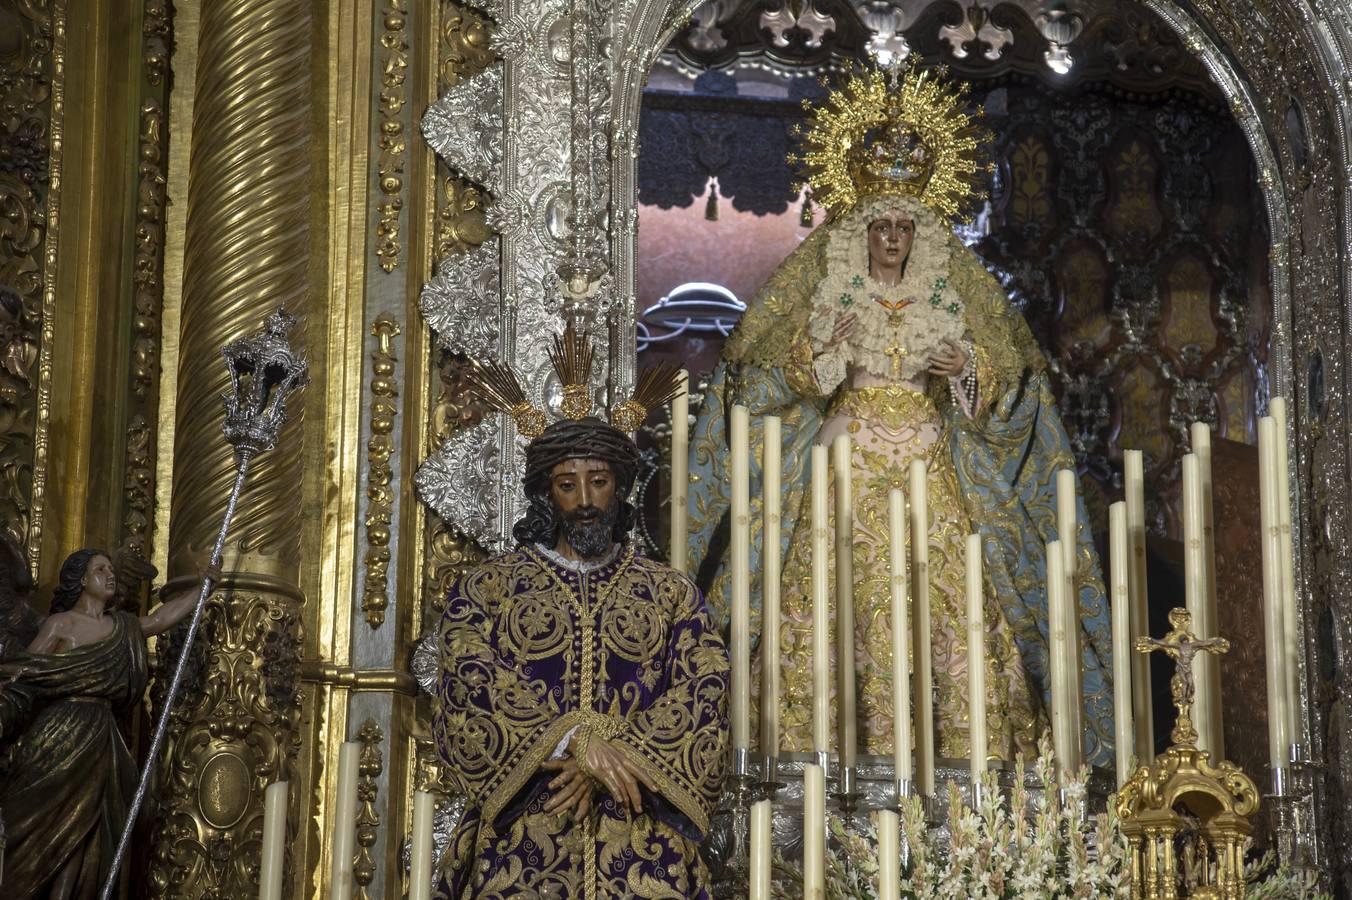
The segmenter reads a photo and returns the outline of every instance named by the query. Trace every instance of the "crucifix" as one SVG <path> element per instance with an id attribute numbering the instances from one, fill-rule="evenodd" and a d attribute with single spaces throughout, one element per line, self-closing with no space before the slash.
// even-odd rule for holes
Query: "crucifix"
<path id="1" fill-rule="evenodd" d="M 1191 721 L 1191 709 L 1195 692 L 1192 662 L 1198 652 L 1210 652 L 1218 655 L 1229 651 L 1229 641 L 1220 637 L 1200 639 L 1190 631 L 1191 615 L 1184 607 L 1171 609 L 1168 618 L 1173 629 L 1161 639 L 1142 637 L 1137 639 L 1135 646 L 1136 652 L 1147 653 L 1157 650 L 1163 652 L 1175 661 L 1176 667 L 1171 682 L 1171 694 L 1179 716 L 1170 738 L 1178 745 L 1195 746 L 1198 735 Z"/>
<path id="2" fill-rule="evenodd" d="M 902 310 L 911 305 L 914 301 L 908 300 L 890 301 L 875 295 L 870 299 L 888 311 L 888 324 L 894 329 L 899 329 L 902 323 Z M 902 359 L 909 355 L 909 350 L 901 345 L 899 341 L 884 351 L 891 361 L 891 374 L 894 379 L 900 379 L 902 370 Z"/>
<path id="3" fill-rule="evenodd" d="M 891 364 L 891 374 L 894 379 L 900 379 L 902 370 L 902 359 L 910 353 L 907 349 L 898 345 L 894 345 L 887 348 L 884 354 L 889 357 Z"/>

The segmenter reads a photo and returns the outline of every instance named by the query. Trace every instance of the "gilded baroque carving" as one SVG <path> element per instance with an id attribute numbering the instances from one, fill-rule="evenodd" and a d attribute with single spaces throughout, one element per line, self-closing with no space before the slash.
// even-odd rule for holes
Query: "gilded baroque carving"
<path id="1" fill-rule="evenodd" d="M 481 10 L 460 6 L 451 2 L 444 2 L 439 57 L 439 90 L 443 91 L 465 79 L 475 76 L 493 62 L 495 55 L 492 49 L 493 26 L 489 18 L 500 20 L 502 14 L 500 2 L 483 3 Z"/>
<path id="2" fill-rule="evenodd" d="M 394 502 L 393 473 L 390 461 L 395 449 L 392 435 L 397 408 L 396 358 L 392 340 L 400 334 L 399 325 L 389 315 L 383 314 L 372 323 L 371 333 L 378 340 L 372 353 L 371 410 L 370 436 L 367 445 L 367 508 L 364 520 L 368 547 L 364 559 L 365 569 L 362 608 L 369 626 L 376 629 L 384 623 L 388 600 L 387 572 L 390 561 L 391 526 Z"/>
<path id="3" fill-rule="evenodd" d="M 359 805 L 356 820 L 356 841 L 358 848 L 353 870 L 357 900 L 370 900 L 368 889 L 375 876 L 375 863 L 370 852 L 376 841 L 380 818 L 376 805 L 378 790 L 376 779 L 383 773 L 383 756 L 380 746 L 384 739 L 384 733 L 374 719 L 367 719 L 357 734 L 361 747 L 358 768 L 359 776 L 357 795 Z"/>
<path id="4" fill-rule="evenodd" d="M 292 765 L 300 744 L 300 697 L 298 689 L 301 640 L 298 604 L 287 598 L 244 591 L 224 591 L 211 597 L 205 607 L 198 636 L 161 760 L 154 846 L 148 874 L 151 897 L 206 898 L 256 896 L 266 786 L 292 777 Z M 184 628 L 163 639 L 159 657 L 161 668 L 169 667 L 181 651 Z M 166 670 L 155 679 L 155 701 L 158 706 L 168 680 Z"/>
<path id="5" fill-rule="evenodd" d="M 402 115 L 405 102 L 405 82 L 408 63 L 407 0 L 386 0 L 383 16 L 383 31 L 380 42 L 382 47 L 382 89 L 379 96 L 379 129 L 378 184 L 382 196 L 378 204 L 379 219 L 376 230 L 376 252 L 383 270 L 390 273 L 397 267 L 402 247 L 400 241 L 400 217 L 403 206 L 404 177 L 407 148 Z"/>
<path id="6" fill-rule="evenodd" d="M 166 174 L 164 160 L 167 139 L 163 107 L 159 99 L 147 97 L 141 105 L 134 260 L 133 265 L 133 307 L 129 410 L 125 455 L 123 540 L 143 554 L 148 553 L 153 523 L 156 432 L 149 424 L 156 416 L 163 289 L 163 265 Z M 147 3 L 147 23 L 144 59 L 147 80 L 154 84 L 164 80 L 153 53 L 168 51 L 158 46 L 169 37 L 149 29 L 152 3 Z"/>
<path id="7" fill-rule="evenodd" d="M 436 216 L 435 253 L 437 259 L 444 259 L 452 254 L 468 252 L 488 240 L 493 234 L 486 220 L 488 194 L 460 176 L 451 173 L 438 162 L 438 199 Z"/>
<path id="8" fill-rule="evenodd" d="M 151 85 L 157 87 L 164 83 L 169 72 L 172 43 L 172 16 L 173 12 L 171 0 L 145 0 L 143 14 L 143 60 L 147 79 Z"/>
<path id="9" fill-rule="evenodd" d="M 35 557 L 38 536 L 33 528 L 40 519 L 37 458 L 45 412 L 39 409 L 43 331 L 50 328 L 48 299 L 44 294 L 45 277 L 55 253 L 55 234 L 48 228 L 50 205 L 55 202 L 49 173 L 59 168 L 59 146 L 53 139 L 54 76 L 61 62 L 54 42 L 56 22 L 64 25 L 64 4 L 20 4 L 5 16 L 13 49 L 0 60 L 0 287 L 6 289 L 0 295 L 0 526 Z"/>

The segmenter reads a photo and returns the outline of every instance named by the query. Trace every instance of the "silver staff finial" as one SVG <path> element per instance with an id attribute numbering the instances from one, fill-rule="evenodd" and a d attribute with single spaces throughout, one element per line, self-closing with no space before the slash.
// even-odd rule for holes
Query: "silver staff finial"
<path id="1" fill-rule="evenodd" d="M 288 345 L 287 334 L 297 322 L 294 316 L 280 308 L 267 318 L 264 329 L 250 336 L 232 342 L 221 350 L 231 376 L 232 391 L 223 394 L 226 413 L 223 429 L 227 441 L 236 448 L 236 453 L 252 456 L 275 447 L 281 427 L 286 421 L 285 403 L 289 394 L 308 383 L 307 363 Z"/>

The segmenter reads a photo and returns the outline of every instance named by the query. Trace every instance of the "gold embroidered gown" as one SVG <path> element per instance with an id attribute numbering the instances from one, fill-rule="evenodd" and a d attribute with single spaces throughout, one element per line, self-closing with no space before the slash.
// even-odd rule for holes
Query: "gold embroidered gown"
<path id="1" fill-rule="evenodd" d="M 901 287 L 890 290 L 868 279 L 866 229 L 870 216 L 899 204 L 894 197 L 873 207 L 866 203 L 836 222 L 818 228 L 766 283 L 729 339 L 691 436 L 689 561 L 692 575 L 707 588 L 711 613 L 726 622 L 729 580 L 726 543 L 726 413 L 733 402 L 748 406 L 752 423 L 752 481 L 757 485 L 763 445 L 758 419 L 775 414 L 782 419 L 784 555 L 781 634 L 781 747 L 792 752 L 811 750 L 811 632 L 809 484 L 806 471 L 810 448 L 848 432 L 853 442 L 855 629 L 860 752 L 884 755 L 892 750 L 891 674 L 887 494 L 895 486 L 908 491 L 908 464 L 918 455 L 928 463 L 930 589 L 936 737 L 939 756 L 966 758 L 969 753 L 963 538 L 976 530 L 986 538 L 986 637 L 989 755 L 1009 759 L 1016 750 L 1033 755 L 1049 709 L 1044 572 L 1039 543 L 1055 535 L 1054 470 L 1074 463 L 1045 381 L 1043 358 L 1021 318 L 1009 308 L 998 283 L 948 230 L 918 208 L 915 241 Z M 1087 527 L 1076 536 L 1084 560 L 1081 597 L 1086 635 L 1086 758 L 1102 763 L 1111 747 L 1111 691 L 1103 665 L 1109 645 L 1106 610 Z M 925 359 L 946 337 L 966 339 L 974 362 L 975 394 L 950 390 L 949 378 L 928 378 Z M 833 317 L 849 309 L 861 320 L 843 349 L 824 348 Z M 760 559 L 761 498 L 753 486 L 753 561 Z M 760 604 L 760 565 L 752 561 L 753 605 Z"/>

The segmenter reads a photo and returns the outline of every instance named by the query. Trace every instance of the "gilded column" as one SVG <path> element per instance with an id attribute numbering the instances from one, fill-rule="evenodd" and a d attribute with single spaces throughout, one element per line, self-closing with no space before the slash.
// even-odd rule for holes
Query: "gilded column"
<path id="1" fill-rule="evenodd" d="M 266 315 L 281 304 L 301 320 L 291 343 L 304 351 L 323 311 L 311 303 L 310 259 L 315 256 L 312 199 L 323 194 L 310 153 L 317 95 L 311 72 L 315 25 L 310 4 L 293 0 L 201 0 L 186 210 L 181 318 L 168 559 L 170 576 L 190 578 L 211 550 L 235 473 L 232 451 L 221 437 L 222 396 L 229 380 L 219 352 L 225 343 L 259 329 Z M 294 778 L 300 741 L 299 696 L 303 447 L 303 402 L 295 404 L 278 449 L 255 460 L 226 548 L 221 588 L 208 604 L 190 678 L 161 765 L 160 797 L 150 873 L 151 893 L 160 897 L 241 897 L 255 895 L 265 786 L 274 780 L 293 779 L 290 835 L 296 835 L 304 792 Z M 170 639 L 160 657 L 166 665 L 178 647 Z M 286 876 L 294 891 L 299 879 L 289 859 Z"/>
<path id="2" fill-rule="evenodd" d="M 312 172 L 310 145 L 312 86 L 310 74 L 311 20 L 306 4 L 285 0 L 206 0 L 202 5 L 187 211 L 173 496 L 170 526 L 170 571 L 175 574 L 189 573 L 210 552 L 235 472 L 231 449 L 219 436 L 222 394 L 229 385 L 219 350 L 226 343 L 260 327 L 266 315 L 280 303 L 306 323 L 309 272 Z M 289 584 L 296 583 L 300 548 L 301 409 L 298 405 L 277 452 L 262 455 L 251 468 L 247 497 L 236 517 L 226 568 L 274 576 Z M 304 347 L 304 334 L 296 334 L 292 343 Z"/>

